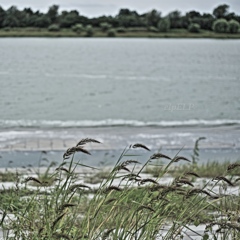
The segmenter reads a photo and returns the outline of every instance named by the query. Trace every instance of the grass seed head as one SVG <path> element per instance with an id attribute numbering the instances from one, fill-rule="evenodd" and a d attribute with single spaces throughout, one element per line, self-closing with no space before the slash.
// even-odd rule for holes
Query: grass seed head
<path id="1" fill-rule="evenodd" d="M 133 145 L 132 148 L 142 148 L 148 151 L 150 151 L 150 149 L 144 145 L 139 143 L 137 143 Z"/>
<path id="2" fill-rule="evenodd" d="M 55 219 L 53 223 L 51 228 L 54 229 L 54 228 L 59 221 L 64 217 L 65 213 L 62 214 Z"/>
<path id="3" fill-rule="evenodd" d="M 102 143 L 97 140 L 90 138 L 86 138 L 81 140 L 77 143 L 76 147 L 77 146 L 84 145 L 84 144 L 92 142 L 93 143 L 98 143 L 98 144 Z"/>
<path id="4" fill-rule="evenodd" d="M 140 184 L 144 184 L 149 182 L 154 184 L 159 185 L 157 181 L 156 181 L 152 179 L 148 178 L 146 179 L 140 180 Z"/>
<path id="5" fill-rule="evenodd" d="M 228 171 L 230 171 L 238 167 L 240 167 L 240 164 L 236 163 L 235 163 L 228 165 L 227 170 Z"/>
<path id="6" fill-rule="evenodd" d="M 190 175 L 200 178 L 200 177 L 197 173 L 193 172 L 188 172 L 184 173 L 185 177 L 186 175 Z"/>
<path id="7" fill-rule="evenodd" d="M 137 210 L 138 211 L 145 209 L 146 209 L 152 212 L 156 212 L 155 211 L 154 209 L 150 207 L 145 205 L 141 205 Z"/>
<path id="8" fill-rule="evenodd" d="M 154 154 L 149 158 L 153 160 L 154 159 L 165 158 L 171 160 L 171 158 L 166 155 L 159 153 L 155 153 L 157 154 Z"/>
<path id="9" fill-rule="evenodd" d="M 174 158 L 173 161 L 176 162 L 180 162 L 178 161 L 182 160 L 186 161 L 191 162 L 190 160 L 182 156 L 178 156 Z"/>
<path id="10" fill-rule="evenodd" d="M 92 189 L 88 186 L 83 184 L 75 184 L 69 187 L 69 189 L 70 193 L 71 192 L 75 190 L 76 189 L 81 188 L 85 188 Z"/>
<path id="11" fill-rule="evenodd" d="M 116 191 L 122 191 L 122 189 L 118 187 L 114 186 L 111 186 L 105 189 L 105 193 L 107 193 L 113 190 Z"/>
<path id="12" fill-rule="evenodd" d="M 26 183 L 30 181 L 33 181 L 41 185 L 42 185 L 42 182 L 36 178 L 32 177 L 27 177 L 29 178 L 26 178 L 24 182 Z"/>
<path id="13" fill-rule="evenodd" d="M 226 178 L 222 176 L 218 176 L 214 178 L 213 177 L 213 182 L 214 180 L 221 181 L 221 180 L 227 183 L 231 186 L 235 186 L 234 185 L 231 181 Z"/>

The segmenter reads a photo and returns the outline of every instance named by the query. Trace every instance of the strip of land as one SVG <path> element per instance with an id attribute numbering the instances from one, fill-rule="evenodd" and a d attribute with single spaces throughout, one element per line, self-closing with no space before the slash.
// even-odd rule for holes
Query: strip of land
<path id="1" fill-rule="evenodd" d="M 199 33 L 191 33 L 184 29 L 173 29 L 168 32 L 152 32 L 142 29 L 128 29 L 123 33 L 116 32 L 114 37 L 125 38 L 202 38 L 225 39 L 240 39 L 240 33 L 233 34 L 227 33 L 216 33 L 212 31 L 202 31 Z M 87 37 L 85 32 L 77 33 L 69 29 L 62 29 L 58 31 L 50 31 L 46 28 L 15 28 L 11 29 L 0 29 L 0 37 L 77 37 Z M 92 37 L 102 38 L 103 37 L 109 37 L 108 33 L 101 31 L 102 30 L 97 28 L 93 30 Z"/>

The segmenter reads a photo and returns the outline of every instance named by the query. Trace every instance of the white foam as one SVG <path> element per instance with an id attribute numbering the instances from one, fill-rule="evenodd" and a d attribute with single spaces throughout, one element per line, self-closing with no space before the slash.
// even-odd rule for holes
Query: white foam
<path id="1" fill-rule="evenodd" d="M 199 120 L 195 119 L 180 121 L 147 121 L 147 122 L 135 120 L 111 119 L 99 120 L 93 121 L 95 120 L 79 120 L 81 121 L 69 120 L 64 121 L 60 120 L 26 120 L 23 119 L 19 120 L 0 120 L 0 128 L 18 127 L 21 128 L 39 128 L 44 127 L 42 128 L 51 127 L 61 128 L 84 127 L 100 127 L 123 126 L 127 126 L 142 127 L 147 126 L 170 127 L 205 126 L 214 126 L 235 125 L 240 125 L 240 120 L 221 119 L 215 120 Z"/>

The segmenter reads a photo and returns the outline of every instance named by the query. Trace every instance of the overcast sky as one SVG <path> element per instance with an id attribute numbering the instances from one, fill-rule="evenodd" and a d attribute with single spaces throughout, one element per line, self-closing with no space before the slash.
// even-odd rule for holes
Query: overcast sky
<path id="1" fill-rule="evenodd" d="M 6 9 L 13 5 L 17 6 L 19 9 L 23 9 L 25 7 L 30 7 L 35 10 L 40 10 L 45 13 L 50 5 L 56 4 L 60 6 L 60 10 L 69 10 L 76 9 L 82 14 L 90 17 L 94 16 L 107 15 L 116 15 L 120 8 L 128 8 L 133 10 L 137 10 L 139 13 L 143 13 L 153 9 L 156 9 L 162 12 L 164 15 L 174 10 L 179 10 L 183 13 L 192 10 L 196 10 L 202 12 L 206 12 L 210 13 L 217 6 L 225 3 L 230 5 L 230 10 L 240 15 L 240 0 L 195 0 L 154 0 L 0 0 L 0 6 Z"/>

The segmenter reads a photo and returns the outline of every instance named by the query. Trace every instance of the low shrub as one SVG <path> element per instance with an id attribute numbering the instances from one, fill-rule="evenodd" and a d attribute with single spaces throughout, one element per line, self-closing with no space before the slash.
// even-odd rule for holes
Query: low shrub
<path id="1" fill-rule="evenodd" d="M 122 27 L 120 27 L 115 30 L 119 33 L 125 33 L 127 31 L 126 28 Z"/>
<path id="2" fill-rule="evenodd" d="M 154 27 L 155 26 L 150 26 L 148 29 L 149 32 L 159 32 L 158 28 Z"/>
<path id="3" fill-rule="evenodd" d="M 52 32 L 56 32 L 60 31 L 60 26 L 57 24 L 53 24 L 48 27 L 48 31 Z"/>
<path id="4" fill-rule="evenodd" d="M 168 32 L 170 29 L 170 22 L 168 18 L 164 18 L 160 20 L 158 24 L 158 30 L 161 32 Z"/>
<path id="5" fill-rule="evenodd" d="M 226 19 L 219 19 L 215 21 L 214 22 L 212 27 L 214 32 L 219 33 L 227 33 L 229 28 L 229 24 Z"/>
<path id="6" fill-rule="evenodd" d="M 239 32 L 240 26 L 239 22 L 238 22 L 235 20 L 230 20 L 229 23 L 229 32 L 234 34 Z"/>
<path id="7" fill-rule="evenodd" d="M 107 33 L 107 36 L 110 37 L 115 37 L 116 36 L 116 32 L 115 29 L 109 29 Z"/>
<path id="8" fill-rule="evenodd" d="M 101 24 L 100 22 L 100 27 L 103 32 L 107 32 L 112 26 L 112 25 L 106 22 L 102 22 Z"/>
<path id="9" fill-rule="evenodd" d="M 200 25 L 196 23 L 191 23 L 188 28 L 188 31 L 192 33 L 199 33 L 201 28 L 200 29 Z"/>
<path id="10" fill-rule="evenodd" d="M 92 26 L 93 25 L 87 25 L 85 29 L 86 33 L 87 38 L 88 37 L 92 37 L 94 34 L 94 30 Z"/>
<path id="11" fill-rule="evenodd" d="M 80 34 L 84 29 L 83 25 L 81 24 L 74 24 L 76 25 L 72 26 L 72 30 L 77 33 Z"/>

